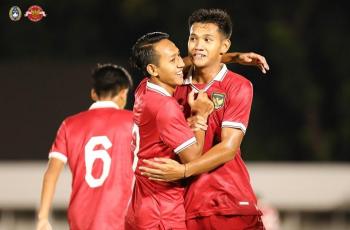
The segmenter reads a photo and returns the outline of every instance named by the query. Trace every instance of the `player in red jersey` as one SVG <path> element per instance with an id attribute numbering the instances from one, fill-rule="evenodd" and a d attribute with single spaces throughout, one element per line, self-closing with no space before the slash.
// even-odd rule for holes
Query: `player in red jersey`
<path id="1" fill-rule="evenodd" d="M 178 87 L 174 95 L 183 106 L 186 117 L 190 116 L 190 109 L 186 102 L 187 95 L 193 90 L 197 91 L 201 90 L 207 92 L 215 104 L 215 111 L 209 116 L 204 149 L 204 153 L 200 158 L 185 164 L 185 168 L 177 162 L 170 159 L 156 159 L 160 162 L 146 161 L 152 168 L 141 168 L 145 175 L 151 177 L 152 180 L 165 181 L 173 181 L 184 177 L 197 176 L 192 178 L 185 195 L 186 220 L 187 228 L 191 230 L 202 229 L 264 229 L 261 219 L 261 213 L 257 207 L 257 201 L 250 183 L 249 175 L 241 156 L 240 145 L 247 128 L 253 95 L 252 84 L 245 78 L 228 70 L 225 65 L 220 63 L 221 57 L 230 47 L 230 38 L 232 30 L 232 24 L 229 16 L 225 11 L 214 9 L 200 9 L 192 14 L 189 19 L 190 33 L 188 44 L 188 52 L 194 66 L 186 80 L 186 85 Z"/>
<path id="2" fill-rule="evenodd" d="M 71 230 L 93 230 L 124 229 L 124 219 L 127 206 L 131 196 L 133 175 L 132 167 L 133 157 L 131 149 L 133 123 L 132 112 L 123 109 L 126 104 L 128 90 L 132 87 L 132 81 L 128 72 L 121 67 L 109 64 L 98 66 L 92 75 L 93 85 L 91 92 L 92 99 L 95 101 L 88 110 L 69 117 L 64 120 L 59 129 L 55 140 L 50 151 L 48 167 L 44 176 L 40 208 L 38 214 L 37 230 L 46 230 L 51 229 L 48 218 L 57 180 L 64 165 L 67 161 L 72 173 L 72 191 L 68 211 L 68 221 Z"/>
<path id="3" fill-rule="evenodd" d="M 144 165 L 143 160 L 158 157 L 177 159 L 185 163 L 201 155 L 203 146 L 207 117 L 213 109 L 213 104 L 205 93 L 200 93 L 195 101 L 192 93 L 189 100 L 193 113 L 202 117 L 205 122 L 203 129 L 199 129 L 194 133 L 188 125 L 183 114 L 182 108 L 172 96 L 176 87 L 183 83 L 183 73 L 184 63 L 175 44 L 169 40 L 169 35 L 161 32 L 155 32 L 141 36 L 133 47 L 132 59 L 136 66 L 140 68 L 148 78 L 142 81 L 135 92 L 134 121 L 138 128 L 139 138 L 138 166 Z M 179 183 L 168 183 L 152 181 L 141 175 L 140 171 L 136 169 L 135 174 L 136 181 L 130 206 L 127 215 L 127 229 L 186 229 L 183 193 L 185 188 Z"/>

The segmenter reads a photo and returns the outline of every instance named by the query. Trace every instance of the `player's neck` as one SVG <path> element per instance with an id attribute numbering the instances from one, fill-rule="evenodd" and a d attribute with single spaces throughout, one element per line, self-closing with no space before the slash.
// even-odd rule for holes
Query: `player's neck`
<path id="1" fill-rule="evenodd" d="M 171 95 L 173 95 L 175 91 L 175 87 L 172 87 L 172 86 L 165 83 L 164 83 L 156 78 L 152 77 L 149 80 L 150 82 L 159 86 L 163 88 Z"/>
<path id="2" fill-rule="evenodd" d="M 112 96 L 98 97 L 96 101 L 95 99 L 95 102 L 104 102 L 109 101 L 107 102 L 112 102 L 120 109 L 124 109 L 125 105 L 126 105 L 126 101 L 121 94 L 121 93 L 116 94 L 118 95 Z"/>
<path id="3" fill-rule="evenodd" d="M 220 63 L 216 63 L 216 64 L 208 66 L 197 68 L 199 67 L 194 67 L 192 75 L 193 77 L 193 83 L 204 84 L 205 84 L 211 81 L 218 74 L 222 67 L 222 64 Z"/>

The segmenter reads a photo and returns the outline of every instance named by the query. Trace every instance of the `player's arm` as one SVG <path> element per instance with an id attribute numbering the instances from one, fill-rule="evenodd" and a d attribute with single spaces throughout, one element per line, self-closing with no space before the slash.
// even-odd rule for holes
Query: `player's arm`
<path id="1" fill-rule="evenodd" d="M 269 66 L 267 62 L 265 57 L 256 53 L 252 52 L 247 52 L 243 53 L 239 52 L 233 52 L 231 53 L 227 53 L 223 55 L 221 59 L 222 63 L 237 63 L 243 65 L 254 66 L 258 67 L 261 71 L 261 72 L 265 74 L 269 69 Z M 184 73 L 187 73 L 192 65 L 192 61 L 191 61 L 190 57 L 187 56 L 183 58 L 185 65 L 184 69 Z"/>
<path id="2" fill-rule="evenodd" d="M 179 162 L 169 159 L 163 158 L 155 158 L 155 161 L 146 161 L 151 166 L 148 168 L 144 167 L 142 168 L 143 174 L 153 180 L 164 181 L 173 181 L 211 171 L 212 170 L 233 159 L 242 141 L 244 134 L 240 129 L 227 128 L 223 128 L 221 134 L 221 142 L 216 145 L 200 157 L 189 162 L 184 164 L 180 164 Z"/>
<path id="3" fill-rule="evenodd" d="M 54 158 L 50 158 L 47 169 L 44 175 L 42 187 L 40 207 L 39 206 L 38 216 L 38 220 L 36 230 L 48 230 L 52 229 L 50 225 L 48 220 L 52 201 L 54 195 L 57 182 L 57 181 L 62 170 L 64 166 L 64 162 L 58 159 Z"/>
<path id="4" fill-rule="evenodd" d="M 186 172 L 183 174 L 187 177 L 201 174 L 202 173 L 208 172 L 212 170 L 233 159 L 243 139 L 244 135 L 242 131 L 238 129 L 228 128 L 223 128 L 221 133 L 221 137 L 222 141 L 213 147 L 207 152 L 199 158 L 192 161 L 186 164 Z"/>
<path id="5" fill-rule="evenodd" d="M 173 181 L 181 179 L 185 177 L 186 169 L 186 163 L 188 163 L 195 160 L 201 156 L 203 149 L 204 142 L 205 136 L 205 132 L 203 129 L 199 129 L 194 132 L 196 140 L 195 142 L 178 153 L 179 158 L 181 163 L 177 161 L 166 158 L 155 158 L 151 160 L 144 159 L 143 161 L 150 166 L 148 167 L 140 166 L 141 175 L 148 177 L 150 180 L 167 181 Z M 156 161 L 160 161 L 160 163 L 156 163 Z M 153 165 L 156 168 L 152 168 Z"/>
<path id="6" fill-rule="evenodd" d="M 194 125 L 190 126 L 194 132 L 195 137 L 197 141 L 192 145 L 179 152 L 178 155 L 182 163 L 186 163 L 191 161 L 200 157 L 203 151 L 204 142 L 205 136 L 205 132 L 207 128 L 207 121 L 208 117 L 213 110 L 214 107 L 212 101 L 210 100 L 205 92 L 199 92 L 196 99 L 194 99 L 194 90 L 188 95 L 188 102 L 191 108 L 191 111 L 195 114 L 193 118 L 193 122 L 189 122 Z"/>
<path id="7" fill-rule="evenodd" d="M 243 65 L 254 66 L 258 67 L 261 71 L 261 72 L 265 74 L 269 69 L 269 66 L 264 56 L 258 54 L 253 52 L 248 52 L 244 53 L 238 52 L 234 52 L 232 53 L 227 53 L 222 56 L 222 63 L 237 63 Z"/>

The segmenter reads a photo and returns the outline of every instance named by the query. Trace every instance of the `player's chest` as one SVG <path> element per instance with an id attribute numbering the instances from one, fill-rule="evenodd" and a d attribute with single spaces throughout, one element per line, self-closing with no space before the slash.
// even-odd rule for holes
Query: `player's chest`
<path id="1" fill-rule="evenodd" d="M 217 127 L 218 126 L 220 127 L 223 120 L 224 114 L 225 108 L 226 110 L 227 100 L 227 95 L 225 91 L 219 88 L 210 88 L 206 91 L 209 97 L 212 101 L 214 105 L 214 110 L 210 116 L 209 117 L 209 123 L 215 123 Z"/>
<path id="2" fill-rule="evenodd" d="M 214 122 L 215 123 L 219 126 L 221 126 L 222 120 L 223 120 L 224 112 L 227 106 L 227 93 L 224 89 L 219 86 L 221 85 L 217 83 L 213 83 L 210 87 L 207 87 L 203 85 L 193 85 L 195 86 L 197 90 L 205 90 L 208 96 L 212 101 L 214 105 L 214 110 L 210 116 L 209 119 L 210 122 Z"/>

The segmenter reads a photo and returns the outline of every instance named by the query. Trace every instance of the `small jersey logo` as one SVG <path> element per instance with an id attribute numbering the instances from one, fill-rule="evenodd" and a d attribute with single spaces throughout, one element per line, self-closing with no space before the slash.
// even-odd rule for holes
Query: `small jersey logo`
<path id="1" fill-rule="evenodd" d="M 11 7 L 9 12 L 9 16 L 12 21 L 19 21 L 21 18 L 22 14 L 21 10 L 18 6 L 15 6 Z"/>
<path id="2" fill-rule="evenodd" d="M 219 93 L 214 93 L 216 92 L 212 93 L 212 100 L 214 104 L 214 108 L 217 109 L 219 109 L 223 107 L 225 102 L 225 94 Z"/>
<path id="3" fill-rule="evenodd" d="M 37 22 L 41 20 L 42 18 L 47 16 L 46 14 L 41 7 L 37 5 L 34 5 L 30 7 L 29 8 L 26 12 L 24 16 L 27 17 L 28 17 L 29 20 L 33 22 Z"/>

